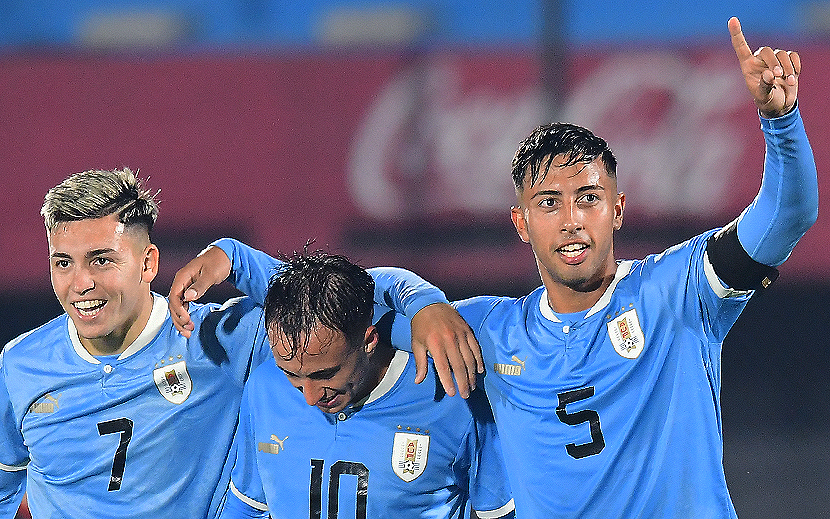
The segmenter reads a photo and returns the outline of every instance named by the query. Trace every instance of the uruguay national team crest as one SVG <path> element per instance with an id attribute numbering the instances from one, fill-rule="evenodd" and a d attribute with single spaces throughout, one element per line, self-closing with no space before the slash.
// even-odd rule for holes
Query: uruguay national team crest
<path id="1" fill-rule="evenodd" d="M 633 359 L 637 358 L 643 349 L 645 344 L 644 337 L 635 308 L 631 309 L 618 316 L 608 323 L 607 322 L 609 336 L 616 352 L 624 358 Z"/>
<path id="2" fill-rule="evenodd" d="M 191 392 L 192 387 L 192 383 L 186 367 L 185 361 L 181 361 L 176 363 L 163 366 L 154 370 L 153 374 L 156 385 L 162 396 L 169 401 L 175 404 L 181 404 L 187 399 Z"/>
<path id="3" fill-rule="evenodd" d="M 392 465 L 394 473 L 404 481 L 409 482 L 417 478 L 424 472 L 427 462 L 430 437 L 428 435 L 405 432 L 396 432 L 394 438 L 392 457 Z"/>

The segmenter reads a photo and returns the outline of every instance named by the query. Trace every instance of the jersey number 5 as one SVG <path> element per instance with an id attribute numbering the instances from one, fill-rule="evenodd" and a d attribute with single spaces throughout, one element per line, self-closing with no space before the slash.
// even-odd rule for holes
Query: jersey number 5
<path id="1" fill-rule="evenodd" d="M 112 467 L 110 479 L 108 487 L 108 491 L 118 491 L 121 487 L 125 467 L 127 448 L 130 442 L 133 430 L 133 421 L 127 418 L 120 418 L 118 419 L 97 423 L 99 435 L 104 435 L 116 433 L 120 433 L 119 444 L 115 452 Z"/>
<path id="2" fill-rule="evenodd" d="M 598 413 L 594 410 L 584 409 L 571 414 L 566 411 L 566 405 L 586 399 L 594 395 L 596 389 L 591 386 L 564 392 L 558 394 L 559 403 L 556 409 L 558 419 L 565 424 L 572 426 L 587 422 L 589 423 L 592 442 L 577 445 L 573 443 L 566 444 L 566 451 L 571 457 L 578 459 L 597 454 L 601 452 L 605 446 L 604 438 L 601 429 Z"/>
<path id="3" fill-rule="evenodd" d="M 329 468 L 328 519 L 334 519 L 338 518 L 340 475 L 352 475 L 357 476 L 356 503 L 356 519 L 367 519 L 367 501 L 369 469 L 360 462 L 337 461 Z M 312 459 L 311 464 L 312 468 L 310 486 L 310 519 L 321 519 L 322 507 L 322 485 L 324 460 Z"/>

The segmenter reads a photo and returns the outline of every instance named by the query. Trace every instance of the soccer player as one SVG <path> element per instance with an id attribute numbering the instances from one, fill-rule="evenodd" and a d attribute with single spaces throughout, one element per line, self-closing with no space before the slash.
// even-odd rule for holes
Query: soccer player
<path id="1" fill-rule="evenodd" d="M 616 189 L 616 161 L 605 141 L 582 127 L 557 123 L 536 129 L 520 144 L 512 165 L 518 203 L 510 214 L 520 238 L 533 248 L 543 285 L 522 298 L 476 297 L 455 304 L 475 332 L 488 370 L 483 382 L 494 412 L 518 514 L 525 518 L 736 518 L 727 488 L 722 462 L 720 357 L 723 340 L 754 292 L 768 286 L 793 248 L 818 217 L 817 171 L 796 102 L 801 62 L 797 53 L 763 47 L 752 53 L 735 17 L 728 24 L 740 66 L 759 113 L 767 148 L 761 191 L 735 221 L 639 261 L 615 261 L 613 237 L 622 224 L 626 197 Z M 432 349 L 436 362 L 448 353 Z"/>
<path id="2" fill-rule="evenodd" d="M 243 385 L 250 372 L 270 356 L 261 307 L 248 298 L 233 299 L 224 304 L 197 305 L 191 310 L 196 326 L 182 335 L 174 329 L 165 298 L 150 291 L 150 284 L 158 271 L 159 251 L 149 238 L 158 213 L 157 203 L 129 169 L 106 171 L 92 170 L 72 175 L 47 193 L 42 211 L 47 231 L 52 286 L 66 313 L 8 343 L 0 356 L 0 517 L 12 518 L 25 491 L 32 517 L 189 517 L 214 517 L 228 487 L 230 468 L 227 461 L 236 426 Z M 399 303 L 420 305 L 419 296 Z"/>
<path id="3" fill-rule="evenodd" d="M 498 447 L 492 414 L 481 390 L 473 392 L 467 400 L 446 396 L 436 376 L 423 386 L 414 384 L 415 364 L 411 354 L 391 347 L 372 324 L 374 283 L 369 273 L 341 256 L 319 253 L 294 255 L 279 270 L 265 297 L 265 324 L 276 363 L 267 362 L 251 374 L 242 402 L 231 488 L 221 518 L 270 517 L 414 517 L 467 518 L 470 506 L 480 518 L 512 517 L 513 506 Z"/>

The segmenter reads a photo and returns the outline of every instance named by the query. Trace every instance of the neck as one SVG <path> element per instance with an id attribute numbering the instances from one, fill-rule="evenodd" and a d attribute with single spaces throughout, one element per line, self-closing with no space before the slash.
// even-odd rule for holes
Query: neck
<path id="1" fill-rule="evenodd" d="M 543 281 L 547 294 L 547 303 L 554 312 L 561 313 L 575 313 L 590 309 L 597 303 L 614 280 L 615 272 L 603 277 L 597 282 L 591 284 L 574 287 L 565 284 L 560 281 L 544 277 Z"/>
<path id="2" fill-rule="evenodd" d="M 363 390 L 359 392 L 353 401 L 360 402 L 367 398 L 372 391 L 380 384 L 388 370 L 396 351 L 390 344 L 379 341 L 369 358 L 368 375 L 366 379 L 366 384 Z"/>
<path id="3" fill-rule="evenodd" d="M 383 341 L 379 341 L 373 352 L 370 362 L 377 374 L 376 380 L 372 389 L 378 386 L 388 370 L 396 351 L 391 345 L 386 343 Z"/>
<path id="4" fill-rule="evenodd" d="M 136 318 L 127 322 L 123 323 L 121 327 L 117 328 L 105 336 L 93 338 L 87 338 L 79 336 L 80 342 L 89 353 L 95 356 L 120 354 L 124 351 L 136 340 L 147 325 L 151 314 L 154 302 L 153 296 L 148 291 L 147 298 L 149 303 L 144 305 L 141 311 Z"/>

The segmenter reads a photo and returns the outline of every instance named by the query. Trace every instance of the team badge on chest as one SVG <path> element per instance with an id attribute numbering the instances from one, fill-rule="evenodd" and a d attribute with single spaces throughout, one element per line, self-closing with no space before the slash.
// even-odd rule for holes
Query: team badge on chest
<path id="1" fill-rule="evenodd" d="M 624 358 L 633 359 L 637 358 L 642 351 L 645 344 L 644 337 L 637 314 L 635 309 L 630 309 L 607 323 L 609 337 L 616 352 Z"/>
<path id="2" fill-rule="evenodd" d="M 185 361 L 180 361 L 175 363 L 160 367 L 155 369 L 153 373 L 155 383 L 162 396 L 173 404 L 181 404 L 187 399 L 191 392 L 192 388 L 192 382 L 186 367 Z"/>
<path id="3" fill-rule="evenodd" d="M 417 478 L 424 472 L 427 462 L 430 438 L 428 435 L 405 432 L 396 432 L 394 438 L 392 457 L 392 465 L 394 473 L 404 481 L 409 482 Z"/>

